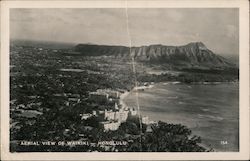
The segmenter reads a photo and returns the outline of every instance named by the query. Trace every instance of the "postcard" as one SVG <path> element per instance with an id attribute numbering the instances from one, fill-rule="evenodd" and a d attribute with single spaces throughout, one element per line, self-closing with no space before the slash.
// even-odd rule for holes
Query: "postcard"
<path id="1" fill-rule="evenodd" d="M 166 1 L 89 1 L 1 1 L 1 155 L 4 160 L 38 160 L 42 158 L 46 160 L 104 160 L 235 160 L 249 159 L 249 1 L 243 0 Z"/>

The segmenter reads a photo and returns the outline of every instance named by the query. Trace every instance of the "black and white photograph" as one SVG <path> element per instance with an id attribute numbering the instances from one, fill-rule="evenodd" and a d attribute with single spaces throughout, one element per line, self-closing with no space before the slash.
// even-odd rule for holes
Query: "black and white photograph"
<path id="1" fill-rule="evenodd" d="M 156 8 L 152 7 L 128 7 L 128 1 L 125 7 L 90 7 L 86 8 L 48 7 L 35 8 L 29 7 L 15 7 L 9 9 L 9 65 L 8 69 L 9 83 L 9 101 L 8 105 L 9 119 L 9 153 L 17 154 L 32 152 L 112 152 L 116 153 L 129 152 L 196 152 L 200 153 L 235 152 L 240 152 L 240 112 L 242 108 L 240 102 L 240 70 L 240 56 L 248 53 L 240 53 L 240 9 L 236 7 L 187 7 Z"/>

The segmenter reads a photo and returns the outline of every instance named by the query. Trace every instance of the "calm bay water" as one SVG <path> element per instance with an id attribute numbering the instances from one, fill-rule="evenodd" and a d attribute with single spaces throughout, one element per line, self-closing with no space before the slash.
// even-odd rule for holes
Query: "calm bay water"
<path id="1" fill-rule="evenodd" d="M 202 143 L 213 148 L 217 151 L 239 151 L 239 145 L 238 131 L 239 125 L 239 83 L 225 83 L 214 85 L 191 85 L 183 84 L 161 83 L 149 89 L 139 92 L 139 102 L 142 116 L 143 115 L 149 116 L 150 120 L 159 121 L 159 120 L 176 124 L 180 123 L 190 128 L 194 135 L 202 136 Z M 135 93 L 131 92 L 124 100 L 127 105 L 132 106 L 136 106 Z"/>

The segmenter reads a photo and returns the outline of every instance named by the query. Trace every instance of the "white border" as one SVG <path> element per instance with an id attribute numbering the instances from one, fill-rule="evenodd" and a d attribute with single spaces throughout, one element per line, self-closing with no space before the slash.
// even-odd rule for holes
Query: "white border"
<path id="1" fill-rule="evenodd" d="M 172 0 L 166 1 L 157 1 L 149 0 L 147 1 L 128 1 L 127 4 L 129 8 L 239 8 L 240 16 L 239 22 L 240 36 L 239 38 L 240 42 L 240 112 L 240 152 L 212 152 L 208 153 L 198 152 L 166 152 L 140 152 L 142 153 L 136 152 L 113 153 L 105 152 L 94 153 L 84 152 L 46 152 L 38 153 L 40 152 L 24 153 L 10 153 L 9 150 L 9 74 L 9 9 L 12 8 L 126 8 L 126 1 L 35 1 L 1 1 L 1 42 L 2 46 L 1 51 L 1 159 L 6 160 L 84 160 L 195 160 L 249 160 L 249 4 L 247 0 L 205 0 L 201 1 L 195 0 L 182 0 L 176 1 Z"/>

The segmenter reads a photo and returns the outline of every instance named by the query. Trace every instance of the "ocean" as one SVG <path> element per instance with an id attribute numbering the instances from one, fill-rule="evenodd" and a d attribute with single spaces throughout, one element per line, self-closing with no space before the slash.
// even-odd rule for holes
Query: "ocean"
<path id="1" fill-rule="evenodd" d="M 152 88 L 146 89 L 143 91 L 139 91 L 138 97 L 140 106 L 140 113 L 144 116 L 149 116 L 150 120 L 156 121 L 160 120 L 169 123 L 182 124 L 191 129 L 193 135 L 201 136 L 203 144 L 214 149 L 215 151 L 228 152 L 239 151 L 239 83 L 223 83 L 214 85 L 208 84 L 191 85 L 179 83 L 159 83 Z M 130 92 L 123 100 L 126 105 L 136 107 L 135 92 Z"/>

